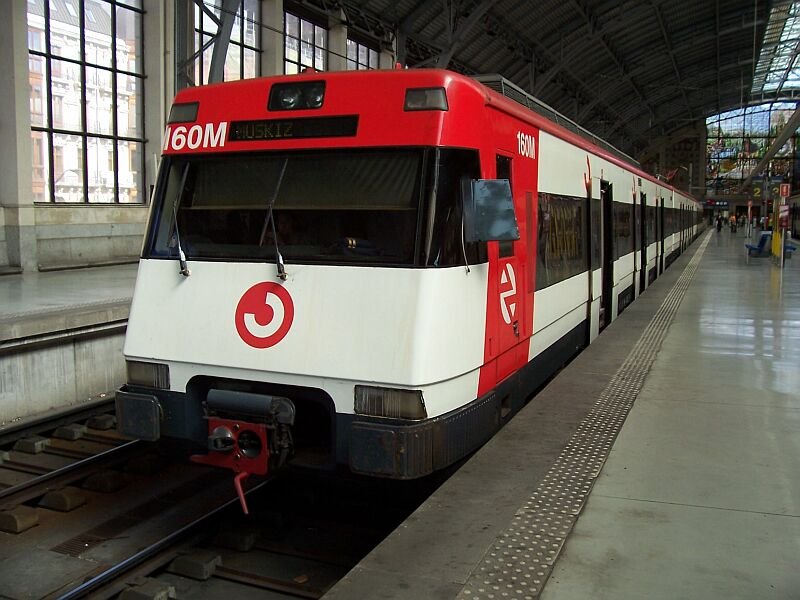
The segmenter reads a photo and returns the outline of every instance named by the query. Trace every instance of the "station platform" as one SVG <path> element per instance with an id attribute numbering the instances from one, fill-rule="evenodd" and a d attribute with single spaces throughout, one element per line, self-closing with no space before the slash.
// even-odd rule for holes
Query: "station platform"
<path id="1" fill-rule="evenodd" d="M 67 410 L 77 404 L 89 402 L 116 389 L 124 380 L 124 361 L 122 357 L 122 346 L 137 270 L 135 263 L 59 271 L 0 275 L 0 432 L 52 412 Z"/>
<path id="2" fill-rule="evenodd" d="M 0 276 L 0 343 L 6 343 L 34 336 L 59 332 L 89 325 L 94 325 L 126 318 L 133 292 L 137 269 L 135 264 L 120 265 L 48 272 L 38 272 Z"/>
<path id="3" fill-rule="evenodd" d="M 324 597 L 329 600 L 357 598 L 406 599 L 471 599 L 534 598 L 549 599 L 800 598 L 800 333 L 800 260 L 789 260 L 781 271 L 768 259 L 746 259 L 744 234 L 710 231 L 704 234 L 585 351 L 562 370 L 510 423 L 471 458 L 418 509 Z"/>

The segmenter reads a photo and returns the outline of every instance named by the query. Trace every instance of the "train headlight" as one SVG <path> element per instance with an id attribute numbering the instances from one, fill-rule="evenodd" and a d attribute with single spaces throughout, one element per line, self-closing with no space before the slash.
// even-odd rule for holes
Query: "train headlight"
<path id="1" fill-rule="evenodd" d="M 322 106 L 324 97 L 324 86 L 320 84 L 316 84 L 318 85 L 310 86 L 306 94 L 308 108 L 319 108 Z"/>
<path id="2" fill-rule="evenodd" d="M 302 95 L 299 89 L 293 87 L 289 88 L 286 88 L 280 91 L 278 95 L 278 101 L 281 109 L 286 110 L 292 110 L 299 107 L 302 99 Z"/>
<path id="3" fill-rule="evenodd" d="M 190 103 L 177 103 L 173 104 L 170 110 L 168 121 L 169 124 L 180 123 L 195 122 L 197 118 L 199 106 L 199 102 L 192 102 Z"/>
<path id="4" fill-rule="evenodd" d="M 448 111 L 448 105 L 445 88 L 438 88 L 411 88 L 406 90 L 404 108 L 405 111 L 416 111 L 433 110 Z"/>
<path id="5" fill-rule="evenodd" d="M 163 364 L 126 360 L 127 376 L 127 384 L 157 389 L 169 389 L 170 385 L 168 365 Z"/>
<path id="6" fill-rule="evenodd" d="M 355 392 L 354 412 L 358 414 L 381 417 L 416 420 L 428 418 L 421 390 L 407 390 L 356 385 Z"/>
<path id="7" fill-rule="evenodd" d="M 323 105 L 325 93 L 325 81 L 311 81 L 309 82 L 274 84 L 270 90 L 267 109 L 273 111 L 279 111 L 309 109 L 319 109 Z"/>

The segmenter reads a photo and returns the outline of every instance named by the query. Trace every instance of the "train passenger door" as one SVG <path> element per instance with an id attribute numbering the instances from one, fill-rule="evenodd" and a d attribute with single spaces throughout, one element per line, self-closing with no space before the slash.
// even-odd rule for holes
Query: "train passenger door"
<path id="1" fill-rule="evenodd" d="M 663 273 L 664 269 L 665 237 L 666 236 L 664 219 L 665 207 L 664 197 L 661 197 L 658 212 L 659 244 L 660 249 L 659 256 L 659 274 Z"/>
<path id="2" fill-rule="evenodd" d="M 641 294 L 645 290 L 647 282 L 648 261 L 647 252 L 647 247 L 650 242 L 647 238 L 647 228 L 646 224 L 647 216 L 646 214 L 647 210 L 646 193 L 640 192 L 640 212 L 641 216 L 639 224 L 639 234 L 641 242 L 641 267 L 639 275 L 639 292 Z"/>
<path id="3" fill-rule="evenodd" d="M 690 208 L 688 204 L 684 204 L 684 250 L 688 249 L 690 243 L 691 233 L 691 213 Z"/>
<path id="4" fill-rule="evenodd" d="M 600 315 L 601 278 L 596 271 L 601 267 L 601 211 L 599 201 L 594 199 L 593 189 L 595 179 L 588 178 L 587 183 L 586 225 L 584 234 L 588 242 L 586 255 L 588 275 L 588 294 L 587 317 L 588 326 L 586 345 L 590 344 L 599 332 L 599 320 L 597 330 L 594 324 L 594 314 Z"/>
<path id="5" fill-rule="evenodd" d="M 630 227 L 632 240 L 633 256 L 633 271 L 631 275 L 631 288 L 632 299 L 635 299 L 637 295 L 637 289 L 636 272 L 637 268 L 641 266 L 640 259 L 641 257 L 639 245 L 641 241 L 639 227 L 639 206 L 636 201 L 636 193 L 635 186 L 632 195 L 632 202 L 630 207 L 631 215 L 631 223 Z"/>
<path id="6" fill-rule="evenodd" d="M 517 357 L 515 352 L 508 352 L 529 336 L 532 325 L 526 322 L 528 277 L 525 268 L 528 260 L 523 260 L 527 253 L 523 240 L 530 239 L 527 233 L 532 224 L 529 220 L 523 226 L 520 218 L 532 209 L 532 195 L 530 209 L 525 206 L 520 191 L 523 186 L 520 177 L 512 177 L 512 158 L 501 154 L 496 154 L 496 179 L 509 179 L 517 219 L 525 230 L 521 239 L 516 241 L 498 241 L 499 316 L 497 376 L 499 381 L 518 368 L 521 357 Z M 524 362 L 527 362 L 527 349 L 524 349 Z"/>
<path id="7" fill-rule="evenodd" d="M 600 326 L 601 330 L 611 323 L 612 318 L 613 270 L 613 236 L 614 232 L 613 215 L 613 185 L 606 181 L 601 181 L 601 229 L 602 233 L 601 256 L 602 278 L 602 290 L 600 306 Z"/>

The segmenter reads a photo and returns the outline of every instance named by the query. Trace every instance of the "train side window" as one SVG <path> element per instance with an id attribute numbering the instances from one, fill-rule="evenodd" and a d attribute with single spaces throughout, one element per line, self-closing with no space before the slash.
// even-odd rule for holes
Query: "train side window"
<path id="1" fill-rule="evenodd" d="M 602 239 L 601 230 L 601 201 L 598 199 L 591 199 L 590 201 L 591 237 L 590 241 L 591 245 L 591 268 L 594 270 L 601 268 L 601 243 Z"/>
<path id="2" fill-rule="evenodd" d="M 471 180 L 480 178 L 480 163 L 478 151 L 444 148 L 437 150 L 433 159 L 434 172 L 427 182 L 425 214 L 422 223 L 422 252 L 421 263 L 426 266 L 441 267 L 459 266 L 465 264 L 465 253 L 467 264 L 478 264 L 487 262 L 487 242 L 464 243 L 461 192 L 462 179 Z"/>
<path id="3" fill-rule="evenodd" d="M 536 289 L 540 290 L 586 271 L 586 253 L 590 235 L 586 226 L 587 212 L 587 203 L 585 197 L 575 197 L 539 192 L 536 259 Z"/>
<path id="4" fill-rule="evenodd" d="M 633 204 L 613 201 L 613 235 L 614 251 L 613 255 L 615 260 L 628 254 L 633 251 L 632 223 L 633 217 Z"/>
<path id="5" fill-rule="evenodd" d="M 496 155 L 496 179 L 508 179 L 510 184 L 513 197 L 513 183 L 511 173 L 511 168 L 512 158 L 501 155 Z M 499 241 L 499 257 L 502 258 L 510 257 L 514 255 L 514 241 Z"/>

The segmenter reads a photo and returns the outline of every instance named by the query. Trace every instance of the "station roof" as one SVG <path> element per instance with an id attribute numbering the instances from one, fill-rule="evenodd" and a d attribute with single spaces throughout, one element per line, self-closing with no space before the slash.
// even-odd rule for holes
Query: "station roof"
<path id="1" fill-rule="evenodd" d="M 412 66 L 444 66 L 469 74 L 498 73 L 586 128 L 632 155 L 640 153 L 654 140 L 720 112 L 775 99 L 789 100 L 800 95 L 800 78 L 794 70 L 800 29 L 794 0 L 349 0 L 323 3 L 341 7 L 351 28 L 373 34 L 398 29 L 405 38 L 405 62 Z"/>

